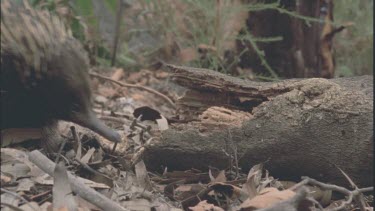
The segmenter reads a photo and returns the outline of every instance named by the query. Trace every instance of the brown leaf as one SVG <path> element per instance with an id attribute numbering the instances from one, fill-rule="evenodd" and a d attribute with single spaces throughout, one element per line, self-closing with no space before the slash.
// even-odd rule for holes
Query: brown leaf
<path id="1" fill-rule="evenodd" d="M 199 44 L 198 47 L 199 52 L 204 53 L 212 53 L 217 51 L 216 47 L 210 45 L 204 44 Z"/>
<path id="2" fill-rule="evenodd" d="M 117 90 L 112 88 L 101 86 L 97 89 L 99 94 L 108 98 L 112 98 L 113 97 L 117 94 Z"/>
<path id="3" fill-rule="evenodd" d="M 271 206 L 276 203 L 290 198 L 294 196 L 295 192 L 288 190 L 280 191 L 275 188 L 266 188 L 259 192 L 259 195 L 251 199 L 250 198 L 241 204 L 241 209 L 249 211 L 257 209 L 264 208 Z"/>
<path id="4" fill-rule="evenodd" d="M 243 190 L 249 194 L 249 199 L 250 199 L 254 198 L 257 194 L 258 192 L 257 187 L 259 186 L 262 174 L 263 166 L 262 162 L 261 164 L 256 165 L 251 168 L 248 174 L 246 183 L 243 185 L 242 190 Z"/>
<path id="5" fill-rule="evenodd" d="M 146 98 L 144 94 L 140 93 L 133 93 L 131 96 L 131 98 L 135 101 L 145 101 Z"/>
<path id="6" fill-rule="evenodd" d="M 166 79 L 169 75 L 169 73 L 164 71 L 159 71 L 155 73 L 155 77 L 159 79 Z"/>
<path id="7" fill-rule="evenodd" d="M 1 147 L 4 147 L 9 145 L 12 144 L 20 143 L 27 140 L 34 139 L 40 139 L 41 137 L 41 129 L 39 128 L 12 128 L 8 129 L 2 129 L 1 132 Z"/>
<path id="8" fill-rule="evenodd" d="M 3 185 L 7 183 L 10 183 L 12 181 L 12 177 L 10 176 L 5 175 L 2 171 L 0 178 L 1 178 L 1 184 Z"/>
<path id="9" fill-rule="evenodd" d="M 202 201 L 195 206 L 194 207 L 190 207 L 188 208 L 192 211 L 224 211 L 223 209 L 212 204 L 207 203 L 207 201 L 205 200 L 203 201 Z"/>
<path id="10" fill-rule="evenodd" d="M 184 200 L 191 197 L 195 196 L 199 193 L 206 189 L 207 188 L 203 185 L 199 184 L 188 184 L 184 185 L 179 185 L 175 190 L 176 198 L 181 199 L 179 200 Z"/>
<path id="11" fill-rule="evenodd" d="M 181 50 L 179 56 L 181 60 L 183 63 L 187 63 L 191 61 L 196 60 L 198 58 L 198 54 L 196 49 L 194 48 L 186 48 Z"/>
<path id="12" fill-rule="evenodd" d="M 212 183 L 223 182 L 223 183 L 227 181 L 225 174 L 225 172 L 223 169 L 222 172 L 221 170 L 215 179 L 214 177 L 214 181 L 213 179 Z"/>
<path id="13" fill-rule="evenodd" d="M 111 78 L 113 80 L 120 81 L 124 76 L 124 70 L 121 68 L 116 68 L 116 69 L 112 75 Z"/>
<path id="14" fill-rule="evenodd" d="M 241 198 L 245 195 L 247 195 L 247 193 L 245 192 L 240 188 L 236 186 L 230 184 L 222 183 L 216 183 L 209 186 L 211 188 L 216 192 L 224 194 L 231 198 L 241 197 Z"/>

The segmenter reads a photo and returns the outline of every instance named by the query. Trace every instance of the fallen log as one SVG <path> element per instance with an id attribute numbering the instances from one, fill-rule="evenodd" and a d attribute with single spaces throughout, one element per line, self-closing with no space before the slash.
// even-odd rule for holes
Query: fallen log
<path id="1" fill-rule="evenodd" d="M 166 166 L 170 170 L 183 170 L 194 168 L 205 170 L 210 166 L 225 169 L 237 164 L 245 172 L 258 162 L 266 162 L 265 166 L 273 176 L 283 179 L 294 179 L 299 180 L 301 176 L 308 176 L 323 181 L 345 186 L 349 184 L 338 168 L 342 169 L 358 185 L 372 185 L 373 170 L 373 76 L 364 76 L 347 78 L 329 79 L 314 78 L 310 79 L 294 79 L 277 82 L 259 82 L 247 81 L 221 74 L 210 70 L 175 66 L 169 65 L 173 81 L 187 88 L 187 92 L 177 103 L 180 115 L 189 123 L 171 125 L 171 129 L 164 131 L 159 140 L 147 148 L 145 160 L 148 168 L 159 169 Z"/>

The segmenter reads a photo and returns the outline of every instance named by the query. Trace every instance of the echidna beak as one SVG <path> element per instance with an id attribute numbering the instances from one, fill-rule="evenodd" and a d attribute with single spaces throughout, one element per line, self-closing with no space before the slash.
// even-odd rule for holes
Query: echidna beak
<path id="1" fill-rule="evenodd" d="M 111 129 L 107 126 L 99 119 L 98 119 L 94 113 L 90 111 L 88 115 L 85 118 L 78 122 L 77 123 L 83 126 L 88 128 L 102 136 L 110 141 L 115 142 L 120 142 L 121 140 L 121 136 L 115 131 Z"/>

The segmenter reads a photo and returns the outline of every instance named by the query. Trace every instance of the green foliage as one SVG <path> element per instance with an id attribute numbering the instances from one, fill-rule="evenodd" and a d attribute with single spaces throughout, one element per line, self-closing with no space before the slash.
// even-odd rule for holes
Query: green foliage
<path id="1" fill-rule="evenodd" d="M 83 17 L 87 18 L 90 23 L 91 24 L 96 25 L 96 20 L 94 16 L 92 1 L 90 0 L 76 0 L 74 3 L 74 8 L 77 15 L 81 15 Z"/>
<path id="2" fill-rule="evenodd" d="M 353 22 L 354 24 L 338 34 L 335 39 L 336 72 L 337 76 L 348 76 L 369 74 L 373 74 L 373 4 L 373 0 L 342 0 L 338 1 L 335 1 L 335 11 L 334 13 L 336 22 L 342 23 L 349 22 Z"/>
<path id="3" fill-rule="evenodd" d="M 142 14 L 148 22 L 149 29 L 155 34 L 160 34 L 166 36 L 162 39 L 167 38 L 167 34 L 172 35 L 173 41 L 180 50 L 189 48 L 198 49 L 198 45 L 214 46 L 216 50 L 205 54 L 203 58 L 196 59 L 184 65 L 207 68 L 227 73 L 230 68 L 237 65 L 240 56 L 249 49 L 246 49 L 235 56 L 234 61 L 228 65 L 223 57 L 224 48 L 223 43 L 232 41 L 233 42 L 238 39 L 244 41 L 249 41 L 272 78 L 277 78 L 277 76 L 264 58 L 264 54 L 257 46 L 256 42 L 273 42 L 282 40 L 282 38 L 252 38 L 250 35 L 238 37 L 237 36 L 225 37 L 222 36 L 222 30 L 230 16 L 244 11 L 255 10 L 274 9 L 278 7 L 278 3 L 268 4 L 263 4 L 234 6 L 230 4 L 230 1 L 221 1 L 225 6 L 221 7 L 220 14 L 217 12 L 218 1 L 214 0 L 178 0 L 176 4 L 181 3 L 185 5 L 184 9 L 181 13 L 175 14 L 173 9 L 168 1 L 162 0 L 156 0 L 152 1 L 145 1 L 144 8 L 145 13 Z M 146 18 L 150 12 L 154 18 L 150 19 Z M 182 30 L 182 24 L 187 31 Z M 243 22 L 244 27 L 245 29 L 245 22 Z"/>
<path id="4" fill-rule="evenodd" d="M 245 49 L 237 54 L 230 64 L 223 57 L 225 49 L 223 43 L 236 40 L 240 42 L 248 43 L 255 52 L 267 72 L 256 77 L 269 80 L 278 79 L 277 75 L 270 65 L 266 61 L 264 53 L 257 45 L 263 42 L 280 42 L 283 37 L 253 37 L 247 30 L 236 36 L 224 37 L 221 32 L 231 15 L 246 11 L 274 10 L 302 20 L 308 25 L 312 22 L 319 22 L 323 20 L 303 16 L 280 7 L 279 1 L 267 4 L 261 3 L 237 6 L 231 5 L 229 1 L 223 0 L 219 1 L 224 5 L 218 14 L 218 0 L 177 0 L 173 1 L 165 0 L 140 0 L 132 3 L 137 5 L 139 11 L 127 19 L 132 19 L 132 23 L 123 21 L 122 26 L 119 50 L 117 57 L 117 64 L 128 69 L 137 69 L 145 65 L 151 64 L 156 59 L 163 58 L 170 60 L 177 59 L 169 57 L 177 57 L 176 52 L 187 48 L 198 49 L 198 46 L 203 45 L 214 47 L 216 51 L 210 51 L 205 54 L 203 59 L 201 56 L 190 62 L 182 65 L 187 65 L 212 69 L 226 73 L 233 67 L 237 66 L 240 56 L 251 49 Z M 342 0 L 335 2 L 335 23 L 331 23 L 337 26 L 343 22 L 352 21 L 355 25 L 338 34 L 335 39 L 337 74 L 346 76 L 372 73 L 373 58 L 373 35 L 372 22 L 373 0 Z M 111 50 L 104 43 L 99 31 L 100 17 L 94 13 L 93 0 L 65 0 L 61 1 L 49 0 L 29 0 L 35 6 L 41 5 L 51 11 L 55 12 L 59 6 L 66 6 L 71 10 L 72 14 L 67 22 L 72 27 L 73 35 L 85 43 L 90 42 L 94 50 L 90 53 L 94 55 L 101 65 L 109 65 Z M 118 0 L 103 0 L 105 5 L 113 16 L 117 16 Z M 147 36 L 154 38 L 153 43 L 134 47 L 134 43 L 145 43 Z M 185 9 L 176 14 L 174 4 L 183 4 Z M 164 54 L 167 48 L 174 53 L 167 58 Z"/>
<path id="5" fill-rule="evenodd" d="M 115 13 L 117 10 L 118 5 L 117 4 L 117 0 L 108 0 L 104 1 L 106 4 L 109 9 L 110 7 L 110 11 L 113 13 Z"/>

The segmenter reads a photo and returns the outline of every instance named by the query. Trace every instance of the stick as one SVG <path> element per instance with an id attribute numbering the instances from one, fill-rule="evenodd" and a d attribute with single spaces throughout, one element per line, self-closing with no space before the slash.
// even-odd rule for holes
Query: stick
<path id="1" fill-rule="evenodd" d="M 126 87 L 136 88 L 150 92 L 161 97 L 167 101 L 173 108 L 177 108 L 176 107 L 173 101 L 165 95 L 153 89 L 146 87 L 138 85 L 132 84 L 128 84 L 118 81 L 117 81 L 105 76 L 103 76 L 99 74 L 91 72 L 90 75 L 95 77 L 107 80 L 121 86 Z"/>
<path id="2" fill-rule="evenodd" d="M 85 185 L 82 178 L 74 176 L 68 171 L 68 177 L 70 182 L 72 186 L 73 191 L 81 197 L 86 200 L 103 210 L 122 211 L 127 211 L 127 209 L 114 202 L 108 198 L 89 187 Z M 39 167 L 42 170 L 51 176 L 53 176 L 55 164 L 44 155 L 40 152 L 37 149 L 29 153 L 29 160 Z"/>

